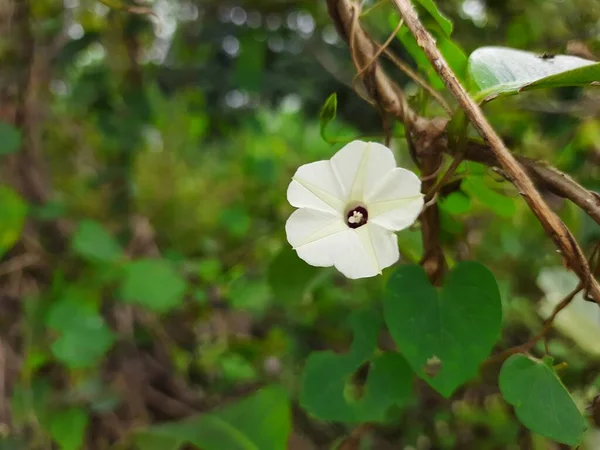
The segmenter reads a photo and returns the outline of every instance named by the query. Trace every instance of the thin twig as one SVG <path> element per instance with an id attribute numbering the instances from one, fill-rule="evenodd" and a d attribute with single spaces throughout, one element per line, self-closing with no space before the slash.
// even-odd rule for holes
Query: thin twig
<path id="1" fill-rule="evenodd" d="M 394 31 L 390 35 L 384 43 L 379 48 L 368 63 L 364 67 L 360 68 L 353 78 L 353 85 L 354 87 L 355 80 L 362 76 L 365 71 L 377 60 L 382 53 L 387 50 L 387 48 L 390 44 L 402 26 L 403 24 L 403 20 L 400 20 Z"/>
<path id="2" fill-rule="evenodd" d="M 564 298 L 554 309 L 550 317 L 545 320 L 542 330 L 527 342 L 523 344 L 507 349 L 498 354 L 494 355 L 483 363 L 487 365 L 503 361 L 510 356 L 517 353 L 523 353 L 527 352 L 533 348 L 539 340 L 545 337 L 552 327 L 554 320 L 559 313 L 572 302 L 574 298 L 583 288 L 581 281 L 577 287 Z"/>
<path id="3" fill-rule="evenodd" d="M 415 82 L 419 85 L 436 100 L 445 111 L 445 112 L 452 115 L 452 110 L 443 97 L 430 85 L 417 74 L 412 68 L 399 58 L 388 48 L 385 52 L 386 57 L 400 69 L 404 73 Z"/>
<path id="4" fill-rule="evenodd" d="M 560 219 L 547 205 L 522 167 L 507 148 L 502 140 L 487 120 L 479 106 L 468 94 L 451 69 L 436 45 L 434 39 L 421 23 L 412 5 L 410 0 L 392 0 L 396 6 L 407 26 L 415 37 L 418 45 L 425 53 L 428 59 L 449 90 L 457 100 L 468 118 L 493 151 L 502 167 L 510 177 L 512 182 L 517 188 L 559 250 L 570 269 L 576 272 L 583 284 L 587 295 L 600 305 L 600 286 L 591 274 L 587 260 L 568 229 Z"/>

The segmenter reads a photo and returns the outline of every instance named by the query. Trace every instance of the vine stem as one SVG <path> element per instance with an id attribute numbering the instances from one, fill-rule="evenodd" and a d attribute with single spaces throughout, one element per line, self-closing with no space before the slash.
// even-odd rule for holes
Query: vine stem
<path id="1" fill-rule="evenodd" d="M 552 327 L 554 320 L 559 313 L 571 303 L 574 298 L 583 288 L 581 282 L 577 287 L 566 296 L 554 309 L 552 313 L 544 322 L 542 330 L 527 342 L 523 344 L 507 349 L 491 357 L 484 362 L 485 365 L 503 361 L 510 356 L 517 353 L 525 353 L 532 349 L 538 341 L 545 337 Z M 547 343 L 546 345 L 546 353 L 548 353 Z"/>
<path id="2" fill-rule="evenodd" d="M 505 145 L 486 118 L 478 104 L 470 97 L 451 69 L 436 45 L 434 39 L 421 23 L 410 0 L 392 0 L 404 21 L 419 45 L 448 89 L 457 100 L 461 108 L 495 155 L 501 167 L 509 176 L 546 232 L 552 239 L 562 255 L 566 265 L 576 272 L 583 284 L 587 296 L 600 305 L 600 286 L 592 275 L 587 261 L 581 249 L 568 229 L 560 219 L 547 205 L 522 167 Z"/>

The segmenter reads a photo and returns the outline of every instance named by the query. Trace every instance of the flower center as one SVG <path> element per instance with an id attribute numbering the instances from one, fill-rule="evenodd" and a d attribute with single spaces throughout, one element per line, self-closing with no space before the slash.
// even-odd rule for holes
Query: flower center
<path id="1" fill-rule="evenodd" d="M 357 228 L 367 223 L 368 219 L 368 213 L 366 209 L 362 206 L 356 206 L 348 211 L 347 216 L 347 225 L 351 228 Z"/>

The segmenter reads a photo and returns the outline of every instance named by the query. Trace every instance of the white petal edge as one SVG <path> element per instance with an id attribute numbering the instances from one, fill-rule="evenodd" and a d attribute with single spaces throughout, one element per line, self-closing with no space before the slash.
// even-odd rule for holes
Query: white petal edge
<path id="1" fill-rule="evenodd" d="M 396 167 L 394 155 L 390 149 L 381 144 L 373 142 L 366 142 L 357 140 L 351 142 L 338 151 L 330 160 L 333 171 L 341 186 L 344 195 L 348 202 L 354 201 L 363 202 L 366 194 L 378 187 L 385 176 Z"/>
<path id="2" fill-rule="evenodd" d="M 350 229 L 343 235 L 343 249 L 333 256 L 335 267 L 348 278 L 353 279 L 372 277 L 382 273 L 382 270 L 394 264 L 399 258 L 399 253 L 397 239 L 395 235 L 387 230 L 375 224 L 369 224 L 355 229 Z"/>
<path id="3" fill-rule="evenodd" d="M 399 199 L 416 197 L 421 194 L 421 181 L 417 175 L 411 171 L 403 168 L 398 167 L 387 173 L 387 175 L 379 180 L 377 186 L 365 195 L 365 202 L 369 204 L 373 203 Z"/>
<path id="4" fill-rule="evenodd" d="M 416 221 L 424 206 L 424 197 L 421 193 L 421 182 L 417 175 L 410 171 L 402 168 L 396 168 L 381 181 L 379 185 L 367 199 L 369 221 L 379 225 L 391 231 L 400 231 L 410 226 Z"/>
<path id="5" fill-rule="evenodd" d="M 318 161 L 312 163 L 306 164 L 297 169 L 288 188 L 287 195 L 288 200 L 291 205 L 300 208 L 308 208 L 323 211 L 335 211 L 342 213 L 346 203 L 342 190 L 329 161 Z"/>
<path id="6" fill-rule="evenodd" d="M 406 199 L 399 199 L 399 200 L 371 205 L 369 209 L 369 223 L 374 223 L 390 231 L 401 231 L 411 226 L 417 219 L 423 209 L 424 203 L 423 196 Z"/>
<path id="7" fill-rule="evenodd" d="M 350 230 L 340 216 L 333 214 L 302 208 L 293 212 L 288 219 L 285 226 L 287 240 L 297 252 L 300 258 L 311 265 L 321 267 L 328 267 L 333 265 L 332 253 L 329 247 L 338 245 L 336 235 Z"/>

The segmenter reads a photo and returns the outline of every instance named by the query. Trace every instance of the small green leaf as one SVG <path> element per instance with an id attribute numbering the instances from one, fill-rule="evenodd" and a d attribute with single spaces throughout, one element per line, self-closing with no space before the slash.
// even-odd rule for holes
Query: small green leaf
<path id="1" fill-rule="evenodd" d="M 125 268 L 125 274 L 120 291 L 120 296 L 123 301 L 140 305 L 158 313 L 165 313 L 182 304 L 187 285 L 185 279 L 175 271 L 168 261 L 161 259 L 142 259 L 129 263 Z"/>
<path id="2" fill-rule="evenodd" d="M 216 281 L 220 274 L 222 270 L 221 263 L 218 259 L 210 258 L 199 262 L 198 267 L 198 275 L 204 280 L 208 282 L 212 282 Z"/>
<path id="3" fill-rule="evenodd" d="M 597 85 L 600 80 L 600 63 L 573 56 L 561 55 L 547 56 L 525 51 L 502 47 L 483 47 L 476 50 L 470 55 L 468 68 L 469 74 L 476 87 L 476 94 L 475 98 L 479 101 L 488 101 L 500 96 L 516 94 L 524 90 L 573 86 L 584 86 Z"/>
<path id="4" fill-rule="evenodd" d="M 370 313 L 362 312 L 353 314 L 350 319 L 354 334 L 354 339 L 349 352 L 341 355 L 328 351 L 311 353 L 304 369 L 300 403 L 310 414 L 323 420 L 354 423 L 372 421 L 382 421 L 391 406 L 405 404 L 411 396 L 411 386 L 412 372 L 404 359 L 398 353 L 385 353 L 374 359 L 370 365 L 366 383 L 363 388 L 364 392 L 360 398 L 354 398 L 346 392 L 353 375 L 359 367 L 373 358 L 376 350 L 380 323 L 379 319 Z"/>
<path id="5" fill-rule="evenodd" d="M 440 204 L 440 208 L 451 214 L 463 214 L 469 212 L 471 209 L 471 199 L 462 192 L 458 191 L 459 192 L 454 192 L 449 195 L 441 200 Z"/>
<path id="6" fill-rule="evenodd" d="M 182 421 L 163 424 L 138 431 L 135 436 L 136 447 L 142 450 L 178 450 L 189 444 L 205 450 L 286 450 L 291 428 L 291 409 L 286 392 L 280 387 L 270 387 L 260 390 L 255 394 L 237 403 L 207 414 L 191 417 Z"/>
<path id="7" fill-rule="evenodd" d="M 80 324 L 73 328 L 63 332 L 61 336 L 52 344 L 51 348 L 55 357 L 71 369 L 94 367 L 103 357 L 113 344 L 115 340 L 114 335 L 104 322 L 100 316 L 92 316 L 84 319 Z"/>
<path id="8" fill-rule="evenodd" d="M 320 120 L 320 132 L 321 136 L 324 141 L 329 142 L 325 131 L 327 126 L 331 121 L 335 119 L 337 112 L 337 93 L 332 93 L 327 99 L 321 109 L 319 118 Z"/>
<path id="9" fill-rule="evenodd" d="M 583 434 L 587 427 L 585 418 L 581 414 L 572 398 L 552 368 L 540 361 L 521 354 L 516 354 L 507 359 L 502 366 L 499 377 L 499 386 L 502 394 L 506 401 L 514 406 L 518 418 L 526 427 L 533 431 L 558 442 L 574 446 L 579 445 Z"/>
<path id="10" fill-rule="evenodd" d="M 443 288 L 438 292 L 430 283 L 423 269 L 418 266 L 403 266 L 396 270 L 389 279 L 384 296 L 384 316 L 389 332 L 414 371 L 445 397 L 449 397 L 457 387 L 477 374 L 478 366 L 489 354 L 500 333 L 502 315 L 500 293 L 493 274 L 478 262 L 460 262 L 446 277 Z"/>
<path id="11" fill-rule="evenodd" d="M 266 310 L 272 297 L 268 284 L 265 279 L 251 279 L 245 276 L 241 276 L 232 282 L 229 293 L 229 303 L 232 308 L 247 311 L 257 315 L 263 314 Z"/>
<path id="12" fill-rule="evenodd" d="M 0 121 L 0 156 L 5 155 L 16 152 L 20 149 L 22 141 L 21 132 L 17 128 L 10 124 L 2 121 Z"/>
<path id="13" fill-rule="evenodd" d="M 7 187 L 0 186 L 0 257 L 14 245 L 18 241 L 25 222 L 28 210 L 27 205 L 15 191 Z"/>
<path id="14" fill-rule="evenodd" d="M 115 262 L 119 260 L 123 257 L 123 252 L 121 247 L 118 243 L 100 223 L 90 220 L 82 220 L 79 224 L 72 241 L 73 250 L 82 257 L 87 260 L 94 262 Z"/>
<path id="15" fill-rule="evenodd" d="M 483 204 L 502 217 L 508 218 L 512 218 L 516 211 L 516 205 L 514 199 L 501 194 L 493 190 L 486 184 L 485 177 L 472 175 L 462 182 L 463 189 L 472 197 L 478 200 Z"/>
<path id="16" fill-rule="evenodd" d="M 114 335 L 97 311 L 98 307 L 97 299 L 86 290 L 75 287 L 71 287 L 63 293 L 61 297 L 50 306 L 46 318 L 46 323 L 48 327 L 59 333 L 59 337 L 54 341 L 51 347 L 54 356 L 70 368 L 81 368 L 92 367 L 100 361 L 113 344 L 115 339 Z"/>
<path id="17" fill-rule="evenodd" d="M 291 247 L 285 246 L 270 263 L 268 271 L 268 280 L 274 295 L 277 302 L 294 305 L 299 304 L 310 290 L 317 278 L 323 271 L 307 264 L 302 261 Z"/>
<path id="18" fill-rule="evenodd" d="M 452 21 L 445 16 L 439 9 L 435 3 L 431 0 L 416 0 L 433 18 L 444 32 L 446 36 L 450 36 L 453 30 L 453 25 Z"/>
<path id="19" fill-rule="evenodd" d="M 62 411 L 53 412 L 50 421 L 50 433 L 53 439 L 59 446 L 61 450 L 77 450 L 83 447 L 85 433 L 89 420 L 88 414 L 82 408 L 70 408 Z"/>

